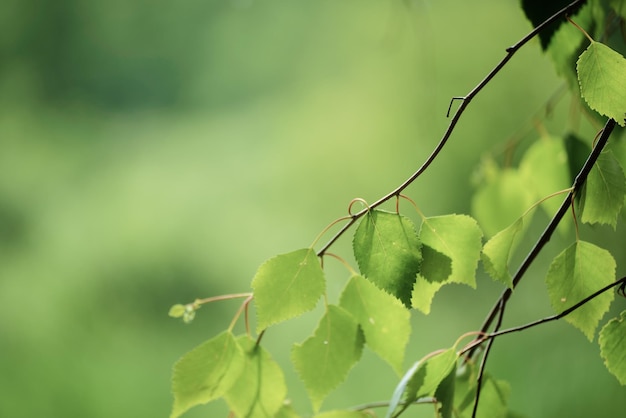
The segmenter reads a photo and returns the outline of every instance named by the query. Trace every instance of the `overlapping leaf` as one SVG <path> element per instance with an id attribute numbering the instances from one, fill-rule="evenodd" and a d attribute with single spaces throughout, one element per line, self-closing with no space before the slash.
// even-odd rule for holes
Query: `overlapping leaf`
<path id="1" fill-rule="evenodd" d="M 353 244 L 354 254 L 362 274 L 382 289 L 400 299 L 408 308 L 411 304 L 411 295 L 416 276 L 419 269 L 421 260 L 420 243 L 411 220 L 398 214 L 375 210 L 365 215 L 354 234 Z"/>
<path id="2" fill-rule="evenodd" d="M 419 237 L 423 244 L 423 257 L 422 268 L 416 278 L 411 300 L 412 306 L 426 314 L 430 312 L 433 297 L 442 286 L 449 283 L 463 283 L 475 288 L 475 272 L 479 258 L 480 260 L 482 232 L 474 219 L 466 215 L 445 215 L 436 217 L 425 218 L 420 229 Z"/>
<path id="3" fill-rule="evenodd" d="M 619 318 L 613 318 L 600 330 L 599 343 L 601 350 L 601 354 L 607 368 L 618 380 L 622 385 L 626 385 L 626 311 L 623 311 Z"/>
<path id="4" fill-rule="evenodd" d="M 581 93 L 585 100 L 592 109 L 603 115 L 613 119 L 623 127 L 626 126 L 626 59 L 620 54 L 604 44 L 593 41 L 589 46 L 580 56 L 577 63 L 577 70 Z"/>
<path id="5" fill-rule="evenodd" d="M 174 396 L 174 403 L 170 418 L 177 418 L 193 406 L 207 403 L 224 395 L 235 383 L 240 377 L 244 369 L 245 363 L 243 351 L 231 333 L 226 331 L 207 341 L 183 356 L 174 366 L 172 382 L 172 389 Z"/>
<path id="6" fill-rule="evenodd" d="M 423 222 L 420 230 L 419 237 L 423 244 L 442 254 L 451 260 L 451 272 L 444 282 L 451 283 L 463 283 L 472 287 L 476 287 L 475 274 L 482 246 L 482 232 L 474 219 L 466 215 L 458 215 L 454 214 L 427 218 Z M 430 281 L 437 281 L 427 277 L 423 277 Z M 424 271 L 420 271 L 420 275 L 424 276 Z"/>
<path id="7" fill-rule="evenodd" d="M 360 276 L 355 276 L 350 279 L 343 292 L 340 299 L 340 306 L 350 313 L 356 320 L 362 329 L 365 337 L 366 344 L 377 354 L 386 361 L 399 373 L 402 367 L 405 348 L 408 342 L 411 330 L 410 313 L 400 301 L 377 287 L 367 280 Z"/>
<path id="8" fill-rule="evenodd" d="M 511 288 L 513 284 L 511 275 L 509 271 L 509 261 L 516 244 L 520 237 L 523 227 L 523 218 L 519 218 L 517 221 L 491 238 L 485 245 L 481 256 L 486 271 L 493 279 L 501 282 Z"/>
<path id="9" fill-rule="evenodd" d="M 302 343 L 294 345 L 292 352 L 292 360 L 296 369 L 306 388 L 315 410 L 318 410 L 323 400 L 329 392 L 341 383 L 346 377 L 348 372 L 360 358 L 364 341 L 363 333 L 355 319 L 343 309 L 337 306 L 329 305 L 326 314 L 322 317 L 314 334 Z"/>
<path id="10" fill-rule="evenodd" d="M 588 242 L 582 241 L 577 241 L 562 252 L 555 258 L 549 268 L 546 278 L 547 288 L 552 307 L 558 313 L 562 312 L 603 287 L 613 282 L 615 278 L 616 263 L 609 252 Z M 591 342 L 599 322 L 608 309 L 614 297 L 613 293 L 605 292 L 563 318 L 581 330 Z"/>
<path id="11" fill-rule="evenodd" d="M 225 399 L 233 412 L 239 417 L 256 418 L 274 418 L 282 406 L 287 393 L 287 389 L 281 368 L 264 348 L 258 345 L 249 336 L 241 336 L 237 341 L 245 353 L 244 371 L 225 395 Z"/>
<path id="12" fill-rule="evenodd" d="M 270 259 L 260 266 L 252 282 L 258 319 L 257 328 L 259 332 L 272 324 L 286 320 L 299 315 L 314 308 L 317 302 L 325 290 L 325 278 L 318 259 L 313 249 L 307 248 L 280 255 Z"/>
<path id="13" fill-rule="evenodd" d="M 602 152 L 596 163 L 592 168 L 585 183 L 581 200 L 582 211 L 581 216 L 581 220 L 586 223 L 591 223 L 610 224 L 615 230 L 618 216 L 622 208 L 626 191 L 626 179 L 621 166 L 611 151 Z"/>

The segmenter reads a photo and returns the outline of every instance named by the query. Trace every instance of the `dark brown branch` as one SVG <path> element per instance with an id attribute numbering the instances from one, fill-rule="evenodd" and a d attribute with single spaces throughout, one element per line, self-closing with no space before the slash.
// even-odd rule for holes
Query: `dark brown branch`
<path id="1" fill-rule="evenodd" d="M 464 97 L 455 97 L 462 102 L 450 122 L 448 127 L 444 134 L 435 148 L 423 164 L 406 180 L 395 189 L 372 204 L 368 207 L 354 214 L 348 222 L 318 251 L 317 255 L 322 256 L 334 243 L 338 239 L 360 218 L 365 215 L 368 211 L 377 207 L 398 195 L 418 178 L 431 164 L 439 154 L 447 142 L 455 128 L 461 116 L 472 100 L 493 78 L 508 62 L 517 51 L 529 41 L 553 22 L 569 14 L 569 11 L 581 4 L 586 2 L 586 0 L 576 0 L 569 5 L 558 12 L 535 28 L 514 45 L 507 48 L 505 57 L 487 74 L 483 80 L 479 83 Z"/>
<path id="2" fill-rule="evenodd" d="M 502 301 L 507 302 L 512 293 L 512 289 L 518 285 L 527 270 L 543 248 L 547 244 L 558 225 L 561 220 L 567 212 L 575 195 L 579 192 L 589 173 L 606 144 L 614 128 L 616 123 L 613 119 L 608 119 L 594 148 L 580 171 L 574 181 L 573 187 L 564 200 L 559 209 L 522 263 L 513 277 L 513 287 L 505 289 L 487 316 L 481 328 L 482 334 L 487 332 L 498 312 Z M 474 348 L 469 354 L 472 355 Z"/>

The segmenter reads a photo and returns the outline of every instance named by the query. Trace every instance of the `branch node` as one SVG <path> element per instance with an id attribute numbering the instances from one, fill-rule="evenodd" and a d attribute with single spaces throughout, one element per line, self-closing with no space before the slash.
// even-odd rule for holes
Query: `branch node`
<path id="1" fill-rule="evenodd" d="M 456 100 L 460 100 L 463 101 L 467 98 L 464 96 L 455 96 L 451 98 L 448 109 L 446 114 L 446 118 L 448 118 L 450 115 L 451 110 L 453 102 Z"/>

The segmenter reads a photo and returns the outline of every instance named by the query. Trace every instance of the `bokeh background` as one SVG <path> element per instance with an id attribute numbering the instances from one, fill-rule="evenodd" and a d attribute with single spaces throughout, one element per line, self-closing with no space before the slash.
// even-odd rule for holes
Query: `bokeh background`
<path id="1" fill-rule="evenodd" d="M 372 201 L 394 188 L 422 163 L 447 127 L 446 110 L 451 97 L 465 95 L 530 28 L 516 1 L 281 0 L 110 0 L 3 0 L 0 4 L 0 416 L 15 418 L 48 417 L 165 417 L 169 415 L 171 366 L 181 355 L 228 326 L 239 302 L 222 302 L 203 307 L 190 326 L 167 316 L 169 306 L 203 297 L 246 291 L 258 265 L 273 255 L 308 246 L 329 221 L 345 214 L 350 199 L 357 197 Z M 499 149 L 509 138 L 534 136 L 531 120 L 561 83 L 536 42 L 523 49 L 470 106 L 442 157 L 407 192 L 427 215 L 470 212 L 471 180 L 484 153 Z M 496 341 L 488 370 L 512 385 L 511 407 L 529 417 L 623 416 L 626 391 L 603 367 L 597 346 L 568 324 L 553 323 Z M 476 329 L 502 289 L 480 272 L 478 290 L 449 286 L 437 294 L 430 317 L 414 312 L 414 329 L 406 360 L 407 366 L 434 349 L 451 346 L 459 335 Z M 367 349 L 362 360 L 324 404 L 324 410 L 388 399 L 399 378 Z M 305 392 L 289 363 L 289 349 L 313 332 L 320 309 L 298 320 L 276 326 L 265 335 L 264 342 L 284 368 L 293 405 L 304 416 L 312 414 Z M 551 314 L 542 279 L 549 261 L 572 236 L 553 239 L 510 304 L 505 325 L 519 324 Z M 584 232 L 603 241 L 624 265 L 623 230 L 596 228 Z M 571 127 L 567 96 L 559 102 L 543 127 L 561 135 Z M 339 291 L 349 272 L 329 259 L 327 269 L 331 298 Z M 221 401 L 190 410 L 188 417 L 227 417 L 226 405 Z M 332 250 L 350 260 L 350 236 L 345 236 Z M 432 416 L 432 407 L 414 408 L 406 416 Z M 529 232 L 536 235 L 547 219 L 538 217 Z M 582 121 L 579 130 L 594 135 Z"/>

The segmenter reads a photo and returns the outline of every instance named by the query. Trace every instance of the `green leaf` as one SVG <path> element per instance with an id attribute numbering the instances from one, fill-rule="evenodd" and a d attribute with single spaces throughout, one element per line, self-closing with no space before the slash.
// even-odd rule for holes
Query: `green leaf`
<path id="1" fill-rule="evenodd" d="M 548 49 L 556 68 L 557 72 L 567 80 L 571 87 L 577 86 L 578 82 L 576 74 L 576 60 L 583 51 L 586 44 L 586 39 L 580 30 L 570 24 L 562 24 L 554 34 L 549 44 Z M 590 27 L 592 24 L 592 8 L 590 4 L 585 4 L 577 14 L 571 15 L 573 20 L 582 27 Z"/>
<path id="2" fill-rule="evenodd" d="M 452 347 L 430 358 L 424 362 L 422 368 L 425 373 L 415 373 L 409 381 L 407 388 L 405 401 L 412 402 L 422 397 L 429 396 L 433 396 L 440 383 L 454 370 L 458 356 Z"/>
<path id="3" fill-rule="evenodd" d="M 176 418 L 194 406 L 207 403 L 224 395 L 240 377 L 244 369 L 245 361 L 243 351 L 230 332 L 226 331 L 202 344 L 183 356 L 174 366 L 172 382 L 172 389 L 174 396 L 174 404 L 170 418 Z"/>
<path id="4" fill-rule="evenodd" d="M 451 283 L 463 283 L 475 288 L 476 284 L 475 273 L 482 247 L 482 232 L 474 219 L 469 216 L 454 214 L 434 217 L 425 218 L 421 226 L 419 237 L 423 244 L 424 256 L 423 264 L 425 268 L 420 270 L 415 282 L 411 300 L 412 306 L 425 314 L 429 313 L 434 295 L 443 285 Z M 451 267 L 446 266 L 449 258 Z"/>
<path id="5" fill-rule="evenodd" d="M 252 285 L 258 320 L 257 328 L 258 332 L 273 324 L 295 317 L 313 309 L 325 290 L 325 279 L 324 274 L 314 250 L 307 248 L 280 255 L 270 259 L 261 265 L 252 281 Z"/>
<path id="6" fill-rule="evenodd" d="M 626 311 L 623 311 L 619 318 L 613 318 L 600 330 L 599 343 L 601 351 L 601 355 L 607 368 L 618 380 L 622 385 L 626 385 Z"/>
<path id="7" fill-rule="evenodd" d="M 439 405 L 439 413 L 442 418 L 452 418 L 454 409 L 454 400 L 456 377 L 456 361 L 454 366 L 447 376 L 440 383 L 435 392 L 435 397 Z"/>
<path id="8" fill-rule="evenodd" d="M 353 244 L 354 254 L 362 274 L 380 288 L 400 299 L 406 306 L 410 308 L 411 296 L 416 276 L 421 262 L 420 242 L 416 234 L 413 222 L 409 219 L 398 214 L 375 210 L 365 215 L 354 234 Z"/>
<path id="9" fill-rule="evenodd" d="M 539 200 L 553 193 L 569 188 L 573 184 L 570 180 L 567 153 L 563 142 L 560 138 L 544 137 L 533 144 L 524 154 L 519 167 L 520 173 L 524 180 L 525 186 L 534 192 L 534 196 L 533 200 Z M 541 203 L 541 207 L 545 210 L 549 217 L 554 216 L 562 203 L 564 196 L 547 199 Z M 566 222 L 562 225 L 568 225 Z"/>
<path id="10" fill-rule="evenodd" d="M 412 297 L 412 307 L 419 310 L 427 316 L 430 312 L 433 298 L 436 293 L 446 283 L 440 282 L 431 282 L 427 280 L 422 276 L 418 274 L 414 287 Z"/>
<path id="11" fill-rule="evenodd" d="M 364 341 L 363 334 L 357 322 L 348 312 L 337 306 L 329 305 L 326 313 L 320 321 L 315 333 L 301 344 L 295 344 L 292 351 L 292 361 L 309 394 L 314 410 L 318 410 L 323 400 L 331 390 L 338 386 L 345 378 L 348 372 L 360 358 Z"/>
<path id="12" fill-rule="evenodd" d="M 549 296 L 553 309 L 558 313 L 562 312 L 598 290 L 614 281 L 616 264 L 613 258 L 609 252 L 590 243 L 582 241 L 577 241 L 562 252 L 555 258 L 549 268 L 546 280 Z M 591 342 L 599 322 L 608 309 L 614 297 L 613 292 L 605 292 L 563 318 L 581 330 Z"/>
<path id="13" fill-rule="evenodd" d="M 620 54 L 609 47 L 599 42 L 592 42 L 589 46 L 580 56 L 577 63 L 577 70 L 581 93 L 585 100 L 592 109 L 605 116 L 612 118 L 623 127 L 626 126 L 626 59 Z"/>
<path id="14" fill-rule="evenodd" d="M 444 282 L 448 283 L 463 283 L 476 288 L 475 274 L 482 247 L 482 232 L 474 219 L 469 216 L 456 214 L 425 218 L 420 229 L 419 237 L 424 246 L 429 247 L 451 259 L 451 273 Z M 432 281 L 428 276 L 423 278 Z M 424 275 L 423 270 L 419 274 Z"/>
<path id="15" fill-rule="evenodd" d="M 458 357 L 454 349 L 450 348 L 429 358 L 424 361 L 416 362 L 403 377 L 395 389 L 390 404 L 386 417 L 391 417 L 399 407 L 403 409 L 418 399 L 424 397 L 433 396 L 441 383 L 454 370 Z"/>
<path id="16" fill-rule="evenodd" d="M 493 279 L 501 282 L 511 288 L 513 284 L 511 275 L 509 271 L 509 260 L 520 237 L 523 226 L 523 218 L 519 218 L 517 221 L 491 238 L 484 246 L 482 254 L 482 260 L 486 271 Z"/>
<path id="17" fill-rule="evenodd" d="M 378 355 L 392 366 L 398 374 L 401 370 L 406 346 L 411 332 L 410 313 L 399 300 L 378 288 L 369 281 L 360 276 L 353 276 L 346 286 L 340 298 L 340 306 L 350 313 L 357 321 L 364 333 L 366 344 Z"/>
<path id="18" fill-rule="evenodd" d="M 525 182 L 525 178 L 515 169 L 506 169 L 491 175 L 478 189 L 472 199 L 472 212 L 478 221 L 486 236 L 491 237 L 514 222 L 533 204 L 536 199 L 535 195 L 529 189 Z"/>
<path id="19" fill-rule="evenodd" d="M 617 219 L 623 205 L 624 199 L 626 195 L 626 179 L 621 166 L 611 151 L 601 153 L 596 163 L 592 168 L 585 183 L 581 200 L 582 213 L 581 214 L 581 221 L 592 224 L 597 223 L 611 225 L 615 230 L 617 223 Z"/>
<path id="20" fill-rule="evenodd" d="M 559 10 L 567 6 L 572 1 L 568 0 L 553 0 L 549 2 L 542 0 L 521 0 L 521 6 L 527 18 L 530 20 L 534 27 L 536 27 L 546 20 Z M 539 37 L 541 45 L 544 50 L 548 47 L 554 34 L 557 30 L 566 20 L 563 19 L 559 19 L 551 24 L 539 33 Z M 575 12 L 575 10 L 571 10 L 571 14 Z"/>
<path id="21" fill-rule="evenodd" d="M 224 396 L 230 408 L 237 416 L 249 418 L 273 418 L 282 406 L 287 394 L 287 390 L 282 370 L 263 347 L 257 345 L 254 340 L 247 336 L 242 336 L 236 340 L 245 352 L 245 360 L 244 371 L 234 384 Z"/>

